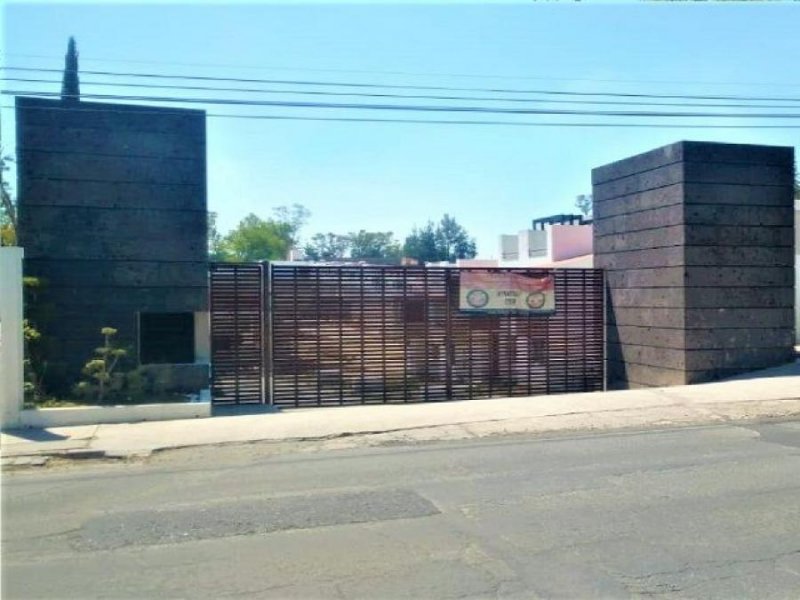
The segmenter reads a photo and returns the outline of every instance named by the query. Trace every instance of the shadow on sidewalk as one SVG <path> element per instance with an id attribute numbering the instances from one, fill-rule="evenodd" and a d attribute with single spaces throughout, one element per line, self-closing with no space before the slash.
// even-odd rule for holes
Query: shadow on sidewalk
<path id="1" fill-rule="evenodd" d="M 242 405 L 216 406 L 212 405 L 211 412 L 211 417 L 248 416 L 262 414 L 274 414 L 282 412 L 280 408 L 268 405 L 256 404 L 250 404 L 248 405 Z"/>
<path id="2" fill-rule="evenodd" d="M 797 359 L 793 362 L 779 366 L 726 378 L 720 381 L 741 381 L 755 379 L 783 377 L 788 377 L 793 376 L 800 377 L 800 359 Z M 800 381 L 797 386 L 800 388 Z"/>
<path id="3" fill-rule="evenodd" d="M 4 429 L 2 433 L 18 438 L 34 442 L 44 442 L 68 440 L 70 436 L 56 434 L 44 429 L 23 428 L 25 429 Z"/>

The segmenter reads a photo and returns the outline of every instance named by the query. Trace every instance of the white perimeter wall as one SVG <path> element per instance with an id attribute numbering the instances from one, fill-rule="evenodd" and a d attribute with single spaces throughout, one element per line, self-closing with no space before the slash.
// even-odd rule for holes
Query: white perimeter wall
<path id="1" fill-rule="evenodd" d="M 23 334 L 23 298 L 22 269 L 23 249 L 19 247 L 0 247 L 0 425 L 4 428 L 18 426 L 24 399 L 23 376 L 24 345 Z"/>

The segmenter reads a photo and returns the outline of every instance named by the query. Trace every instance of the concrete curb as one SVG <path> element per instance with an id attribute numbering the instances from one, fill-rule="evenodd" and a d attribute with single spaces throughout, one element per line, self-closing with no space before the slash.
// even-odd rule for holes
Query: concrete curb
<path id="1" fill-rule="evenodd" d="M 85 448 L 34 448 L 15 454 L 4 454 L 3 467 L 45 466 L 52 457 L 64 460 L 121 460 L 144 459 L 158 453 L 181 449 L 258 444 L 300 446 L 306 444 L 314 450 L 329 450 L 400 443 L 420 443 L 442 441 L 450 441 L 519 435 L 545 435 L 590 432 L 598 433 L 639 429 L 666 429 L 727 423 L 739 423 L 800 418 L 800 396 L 756 402 L 740 401 L 701 406 L 678 403 L 649 407 L 631 407 L 601 411 L 564 413 L 529 417 L 510 417 L 494 419 L 468 420 L 444 424 L 342 431 L 333 434 L 286 437 L 254 436 L 248 439 L 228 440 L 221 439 L 196 443 L 166 444 L 128 449 L 92 447 L 95 438 L 85 441 Z"/>
<path id="2" fill-rule="evenodd" d="M 515 397 L 433 403 L 350 406 L 220 415 L 214 418 L 90 425 L 2 432 L 3 465 L 42 465 L 42 459 L 80 460 L 84 459 L 133 460 L 174 449 L 259 443 L 270 444 L 274 449 L 284 443 L 286 451 L 324 450 L 379 445 L 472 439 L 492 436 L 553 434 L 560 432 L 606 432 L 629 429 L 662 429 L 688 426 L 800 418 L 800 361 L 738 379 L 692 386 L 524 397 Z"/>
<path id="3" fill-rule="evenodd" d="M 3 468 L 26 467 L 36 467 L 45 466 L 54 458 L 69 460 L 77 460 L 102 459 L 109 458 L 104 450 L 85 449 L 66 449 L 61 451 L 57 450 L 47 451 L 9 456 L 3 456 L 1 463 Z"/>

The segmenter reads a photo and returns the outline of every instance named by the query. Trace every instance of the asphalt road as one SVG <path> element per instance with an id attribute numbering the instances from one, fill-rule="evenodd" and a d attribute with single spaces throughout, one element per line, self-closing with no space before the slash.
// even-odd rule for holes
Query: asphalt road
<path id="1" fill-rule="evenodd" d="M 2 598 L 112 598 L 229 597 L 280 598 L 475 598 L 596 597 L 795 598 L 800 596 L 800 422 L 549 438 L 522 438 L 301 453 L 263 444 L 175 451 L 137 465 L 92 465 L 4 474 L 3 488 L 2 557 Z"/>

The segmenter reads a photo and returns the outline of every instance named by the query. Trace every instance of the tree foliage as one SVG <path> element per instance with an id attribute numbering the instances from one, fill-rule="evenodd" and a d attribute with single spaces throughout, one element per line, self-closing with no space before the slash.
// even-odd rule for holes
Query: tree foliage
<path id="1" fill-rule="evenodd" d="M 314 261 L 324 261 L 341 260 L 348 256 L 350 245 L 350 237 L 329 232 L 325 234 L 319 233 L 314 235 L 309 242 L 304 248 L 304 253 L 307 259 Z"/>
<path id="2" fill-rule="evenodd" d="M 9 163 L 13 161 L 11 157 L 3 154 L 2 146 L 0 148 L 0 246 L 14 246 L 17 242 L 16 234 L 17 228 L 17 219 L 16 204 L 12 196 L 9 184 L 7 183 L 6 172 L 9 171 Z"/>
<path id="3" fill-rule="evenodd" d="M 49 384 L 48 380 L 50 373 L 48 357 L 57 341 L 50 336 L 48 332 L 50 324 L 53 320 L 55 315 L 55 307 L 46 294 L 47 282 L 43 278 L 24 276 L 23 281 L 23 288 L 25 312 L 25 318 L 23 322 L 24 356 L 23 364 L 25 387 L 25 401 L 37 404 L 47 399 Z"/>
<path id="4" fill-rule="evenodd" d="M 466 230 L 447 214 L 445 214 L 440 222 L 436 232 L 436 237 L 438 246 L 440 253 L 443 257 L 441 260 L 452 262 L 459 258 L 473 258 L 476 254 L 476 246 L 475 241 L 468 236 Z"/>
<path id="5" fill-rule="evenodd" d="M 226 236 L 224 242 L 224 246 L 228 260 L 243 261 L 279 260 L 287 258 L 291 244 L 288 224 L 277 222 L 271 219 L 265 220 L 251 213 L 241 220 L 237 227 Z"/>
<path id="6" fill-rule="evenodd" d="M 111 327 L 102 327 L 101 332 L 104 342 L 102 346 L 98 347 L 95 351 L 96 356 L 87 361 L 82 371 L 88 379 L 81 382 L 76 386 L 76 392 L 82 396 L 94 397 L 101 403 L 105 402 L 108 391 L 116 391 L 124 385 L 124 376 L 115 370 L 120 360 L 127 356 L 127 350 L 116 346 L 113 340 L 118 331 Z"/>
<path id="7" fill-rule="evenodd" d="M 405 241 L 403 249 L 404 255 L 422 262 L 437 262 L 442 261 L 453 262 L 460 258 L 473 258 L 476 254 L 476 245 L 474 239 L 470 237 L 464 228 L 451 216 L 445 214 L 437 225 L 430 221 L 424 227 L 420 228 L 415 227 Z"/>
<path id="8" fill-rule="evenodd" d="M 586 195 L 582 194 L 576 197 L 575 206 L 581 213 L 585 217 L 590 217 L 592 213 L 593 207 L 593 198 L 591 194 Z"/>
<path id="9" fill-rule="evenodd" d="M 216 221 L 217 217 L 216 213 L 209 213 L 208 241 L 209 259 L 213 261 L 227 261 L 240 262 L 287 259 L 292 248 L 300 242 L 300 232 L 309 217 L 309 211 L 298 203 L 288 207 L 284 206 L 273 209 L 273 217 L 264 219 L 252 213 L 243 218 L 235 228 L 223 236 L 218 231 Z"/>
<path id="10" fill-rule="evenodd" d="M 219 262 L 227 260 L 227 251 L 225 247 L 223 237 L 219 232 L 217 226 L 217 212 L 208 212 L 208 256 L 210 261 Z"/>
<path id="11" fill-rule="evenodd" d="M 363 230 L 356 232 L 351 232 L 345 235 L 336 234 L 332 232 L 314 235 L 304 249 L 306 259 L 314 261 L 349 260 L 384 262 L 397 262 L 401 258 L 402 252 L 400 244 L 394 237 L 393 232 L 372 232 Z"/>
<path id="12" fill-rule="evenodd" d="M 363 230 L 356 232 L 352 232 L 348 235 L 350 247 L 350 258 L 354 260 L 395 261 L 399 261 L 402 253 L 400 245 L 395 239 L 392 232 L 370 232 Z"/>
<path id="13" fill-rule="evenodd" d="M 404 255 L 422 262 L 433 262 L 442 260 L 437 240 L 437 232 L 433 221 L 429 221 L 423 228 L 413 228 L 411 234 L 406 238 L 404 246 Z"/>
<path id="14" fill-rule="evenodd" d="M 299 234 L 302 228 L 307 222 L 310 216 L 310 211 L 302 205 L 296 203 L 289 206 L 279 206 L 273 210 L 273 221 L 282 224 L 285 228 L 285 235 L 286 235 L 291 247 L 296 247 L 300 242 Z"/>
<path id="15" fill-rule="evenodd" d="M 168 391 L 169 377 L 165 378 L 162 371 L 151 369 L 152 365 L 143 365 L 135 366 L 131 351 L 118 345 L 116 341 L 117 329 L 110 327 L 103 327 L 100 331 L 103 338 L 103 345 L 94 350 L 94 355 L 86 362 L 82 371 L 85 378 L 74 386 L 74 394 L 81 400 L 99 404 L 118 403 L 126 404 L 180 401 L 185 401 L 185 395 Z"/>

